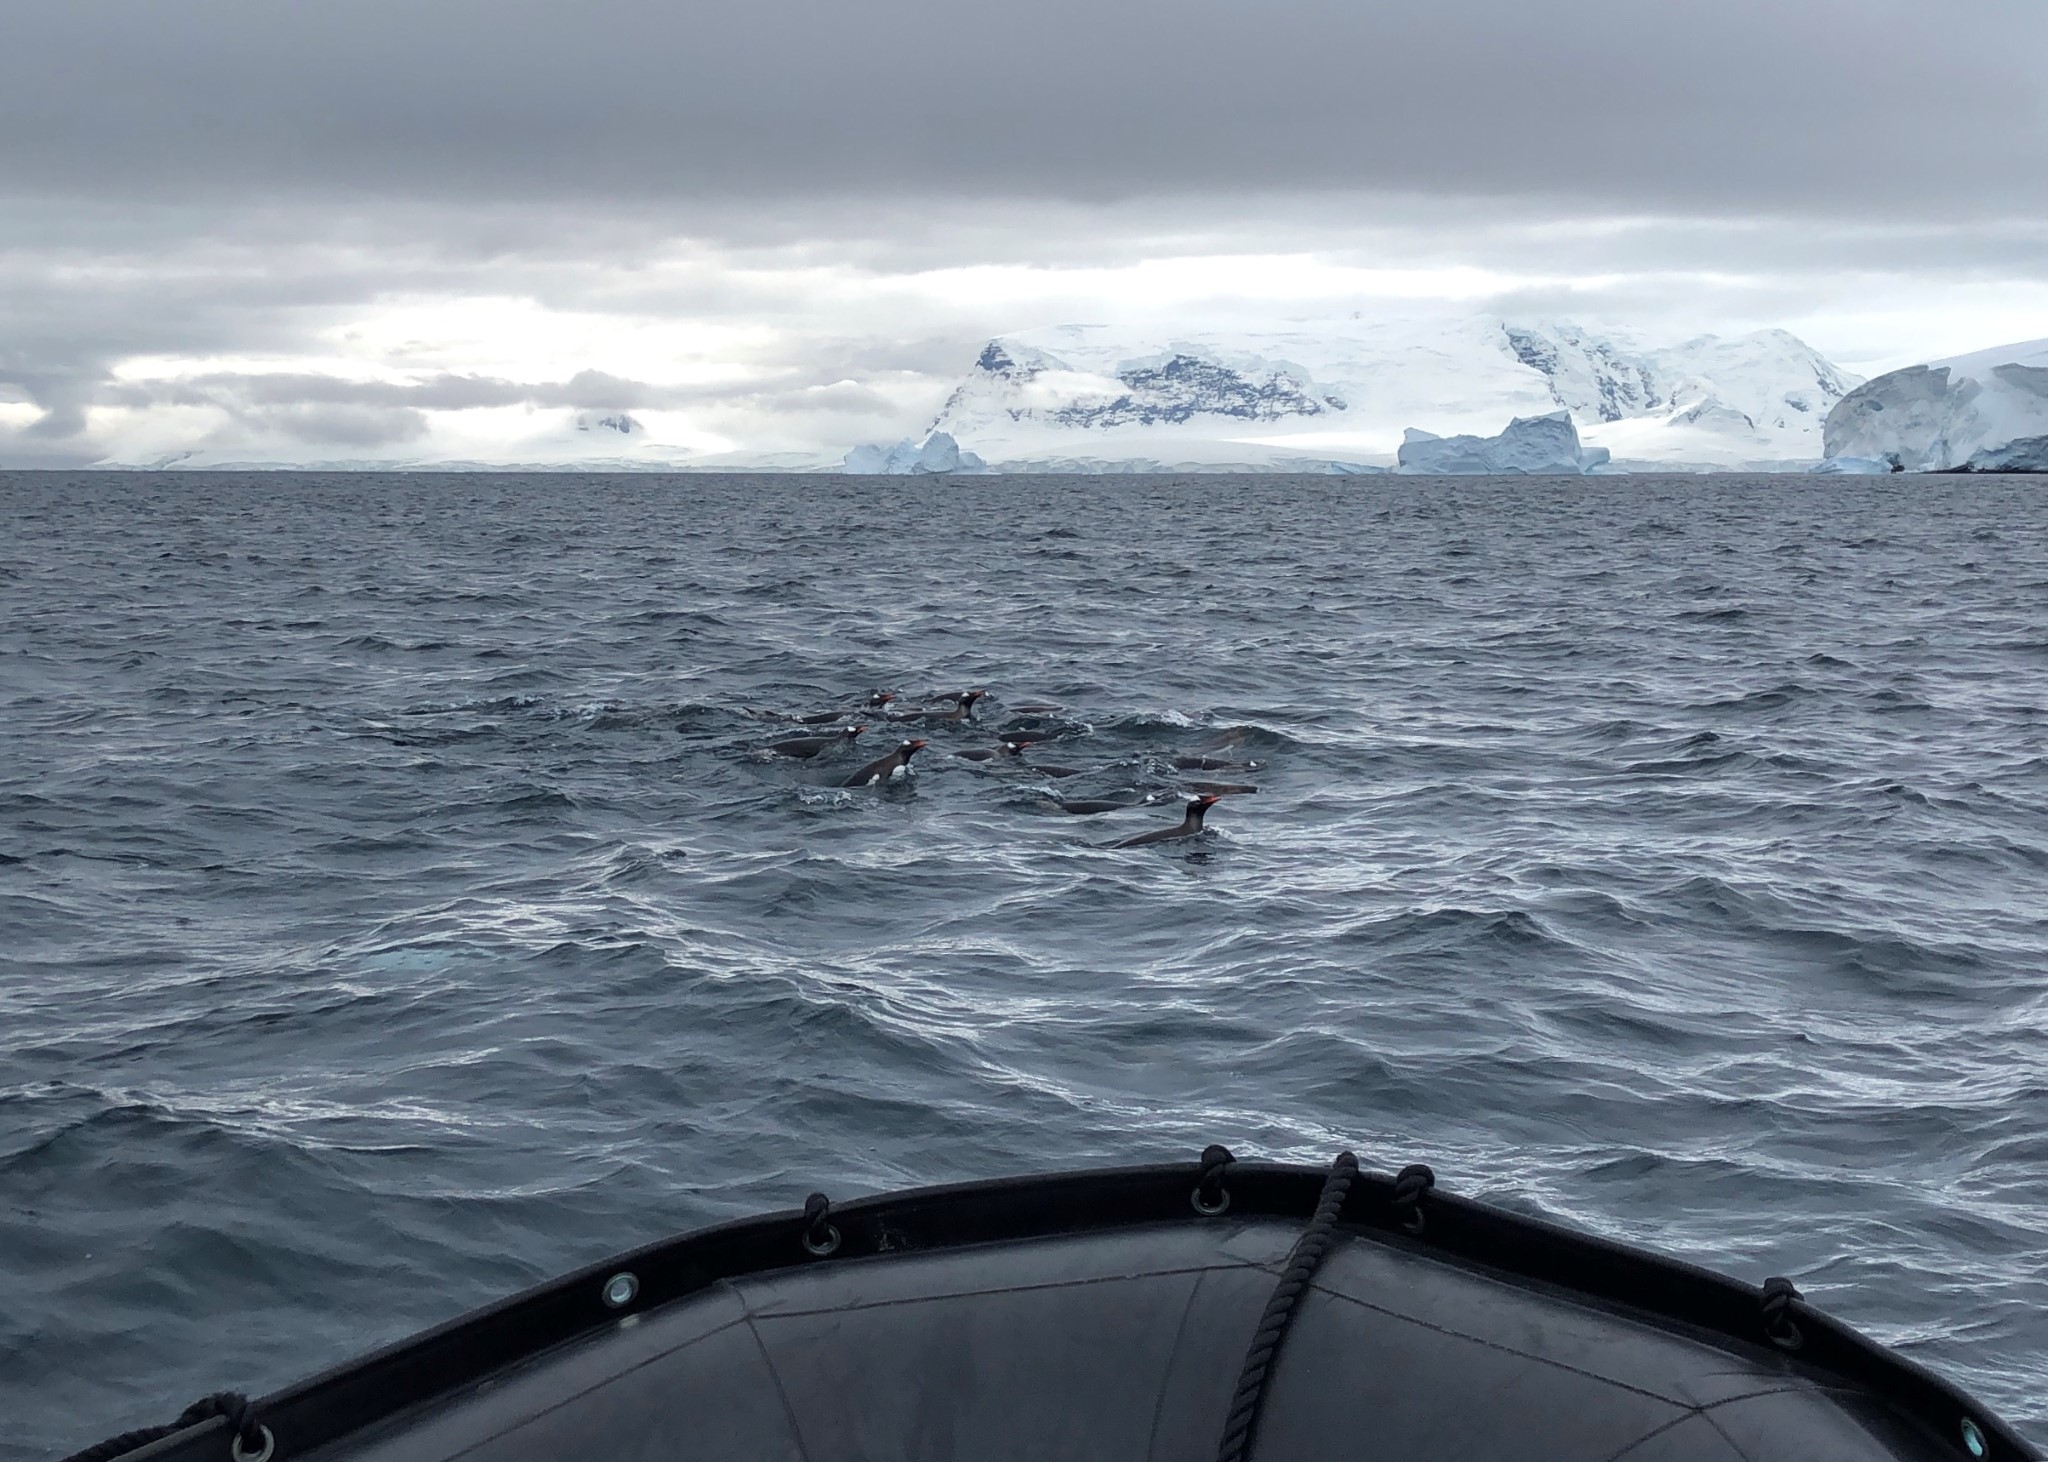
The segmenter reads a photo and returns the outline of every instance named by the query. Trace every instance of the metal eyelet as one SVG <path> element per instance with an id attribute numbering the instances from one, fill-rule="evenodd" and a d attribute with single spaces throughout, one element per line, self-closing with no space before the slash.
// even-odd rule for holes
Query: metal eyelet
<path id="1" fill-rule="evenodd" d="M 620 1309 L 630 1304 L 637 1296 L 640 1286 L 636 1275 L 630 1272 L 620 1272 L 610 1277 L 603 1286 L 600 1297 L 608 1308 Z"/>
<path id="2" fill-rule="evenodd" d="M 1796 1351 L 1803 1347 L 1803 1335 L 1796 1323 L 1781 1316 L 1766 1326 L 1765 1333 L 1773 1344 L 1787 1352 Z"/>
<path id="3" fill-rule="evenodd" d="M 828 1223 L 823 1226 L 823 1234 L 821 1238 L 816 1236 L 810 1231 L 806 1231 L 802 1237 L 802 1243 L 805 1250 L 814 1256 L 825 1257 L 835 1252 L 841 1246 L 842 1236 L 837 1226 Z"/>
<path id="4" fill-rule="evenodd" d="M 244 1449 L 240 1434 L 231 1436 L 231 1456 L 235 1462 L 268 1462 L 275 1450 L 275 1438 L 270 1428 L 259 1423 L 258 1428 L 263 1438 L 261 1449 L 252 1453 Z"/>
<path id="5" fill-rule="evenodd" d="M 1202 1188 L 1198 1187 L 1191 1191 L 1190 1202 L 1196 1212 L 1205 1216 L 1217 1216 L 1227 1211 L 1231 1204 L 1231 1196 L 1228 1190 L 1219 1183 L 1214 1190 L 1216 1195 L 1213 1201 L 1206 1199 Z"/>
<path id="6" fill-rule="evenodd" d="M 1988 1442 L 1979 1426 L 1972 1418 L 1965 1416 L 1960 1420 L 1960 1432 L 1965 1450 L 1974 1458 L 1983 1459 L 1989 1455 L 1989 1447 Z"/>

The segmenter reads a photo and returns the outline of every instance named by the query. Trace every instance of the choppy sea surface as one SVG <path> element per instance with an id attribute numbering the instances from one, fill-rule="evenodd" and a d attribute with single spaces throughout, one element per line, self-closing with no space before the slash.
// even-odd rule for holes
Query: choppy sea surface
<path id="1" fill-rule="evenodd" d="M 225 1387 L 257 1393 L 618 1249 L 804 1196 L 1196 1153 L 1206 1143 L 1315 1162 L 1353 1144 L 1370 1167 L 1428 1160 L 1444 1185 L 1756 1278 L 1786 1273 L 1816 1302 L 1948 1375 L 2048 1443 L 2048 483 L 2039 478 L 1023 479 L 0 474 L 0 1414 L 7 1462 L 71 1449 Z M 936 727 L 906 786 L 833 787 L 861 758 L 767 760 L 779 714 L 970 686 L 991 691 L 973 725 Z M 1197 843 L 1112 851 L 1114 838 L 1173 822 L 1188 779 L 1242 780 Z M 956 759 L 1009 725 L 1041 736 L 1020 765 Z M 1058 801 L 1144 798 L 1153 805 L 1084 818 Z M 1184 772 L 1188 753 L 1257 767 Z"/>

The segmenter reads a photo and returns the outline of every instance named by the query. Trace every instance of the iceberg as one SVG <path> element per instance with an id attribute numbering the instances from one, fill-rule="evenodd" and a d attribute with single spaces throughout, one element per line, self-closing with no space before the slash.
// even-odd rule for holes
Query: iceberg
<path id="1" fill-rule="evenodd" d="M 1904 471 L 2048 472 L 2048 340 L 2034 340 L 1900 369 L 1875 378 L 1850 392 L 1830 411 L 1823 429 L 1826 457 L 1896 461 Z"/>
<path id="2" fill-rule="evenodd" d="M 1399 472 L 1434 475 L 1582 475 L 1609 463 L 1609 452 L 1603 448 L 1583 448 L 1569 411 L 1559 411 L 1540 416 L 1514 418 L 1503 432 L 1491 437 L 1464 435 L 1444 437 L 1410 427 L 1398 451 Z"/>
<path id="3" fill-rule="evenodd" d="M 933 431 L 921 442 L 905 438 L 889 448 L 870 443 L 857 446 L 845 454 L 842 471 L 851 475 L 891 475 L 968 473 L 986 471 L 982 457 L 970 451 L 962 451 L 953 437 L 944 431 Z"/>

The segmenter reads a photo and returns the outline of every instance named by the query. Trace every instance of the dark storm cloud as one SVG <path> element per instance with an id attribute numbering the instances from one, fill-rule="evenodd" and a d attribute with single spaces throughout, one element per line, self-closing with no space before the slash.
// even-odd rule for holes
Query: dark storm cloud
<path id="1" fill-rule="evenodd" d="M 1042 0 L 1033 6 L 946 0 L 761 0 L 713 5 L 659 0 L 351 0 L 345 4 L 183 0 L 176 4 L 14 0 L 0 57 L 0 189 L 91 194 L 348 190 L 383 195 L 642 199 L 847 193 L 1104 198 L 1166 192 L 1336 188 L 1561 199 L 1596 208 L 1949 210 L 1977 215 L 2024 213 L 2048 196 L 2048 125 L 2038 60 L 2048 49 L 2048 6 L 2032 0 L 1731 0 L 1705 7 L 1630 0 L 1264 0 Z"/>

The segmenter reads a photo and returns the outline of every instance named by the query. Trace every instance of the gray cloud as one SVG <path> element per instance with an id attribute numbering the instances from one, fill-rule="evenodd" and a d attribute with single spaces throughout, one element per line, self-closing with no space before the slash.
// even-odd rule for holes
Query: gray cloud
<path id="1" fill-rule="evenodd" d="M 95 392 L 96 403 L 134 407 L 163 405 L 219 407 L 238 412 L 277 406 L 428 410 L 452 410 L 519 405 L 609 410 L 688 405 L 706 398 L 705 389 L 656 386 L 587 369 L 564 381 L 523 383 L 501 378 L 446 373 L 411 382 L 362 381 L 306 372 L 216 372 L 188 377 L 109 384 Z"/>
<path id="2" fill-rule="evenodd" d="M 426 419 L 417 411 L 400 408 L 337 404 L 277 406 L 246 414 L 247 424 L 257 429 L 273 431 L 292 441 L 315 447 L 375 448 L 418 440 L 427 434 Z"/>
<path id="3" fill-rule="evenodd" d="M 345 6 L 214 0 L 118 7 L 63 0 L 16 0 L 0 62 L 0 188 L 67 193 L 390 195 L 687 199 L 862 194 L 1106 199 L 1178 191 L 1367 189 L 1558 200 L 1593 209 L 1853 209 L 1874 217 L 1934 208 L 1972 216 L 2026 215 L 2048 194 L 2048 125 L 2037 59 L 2048 50 L 2048 10 L 2034 0 L 1730 0 L 1706 9 L 1622 0 L 1436 0 L 1424 5 L 1332 0 L 1042 0 L 1029 7 L 957 0 L 792 0 L 750 5 L 641 0 L 353 0 Z"/>
<path id="4" fill-rule="evenodd" d="M 424 428 L 421 412 L 509 406 L 605 411 L 716 405 L 730 411 L 776 414 L 885 415 L 896 408 L 885 394 L 851 379 L 765 390 L 726 386 L 663 386 L 586 370 L 563 382 L 522 382 L 483 376 L 445 374 L 413 382 L 355 381 L 314 373 L 214 373 L 174 379 L 108 383 L 88 393 L 93 404 L 140 408 L 160 406 L 214 407 L 247 426 L 275 429 L 297 440 L 363 445 L 414 440 Z M 946 365 L 959 366 L 957 349 Z"/>

